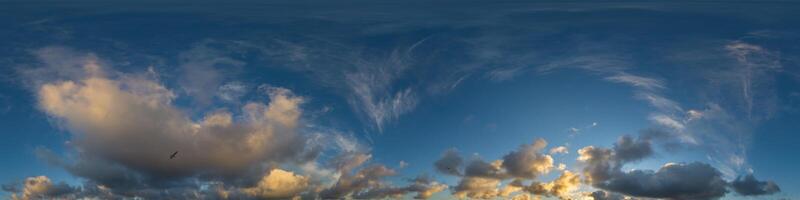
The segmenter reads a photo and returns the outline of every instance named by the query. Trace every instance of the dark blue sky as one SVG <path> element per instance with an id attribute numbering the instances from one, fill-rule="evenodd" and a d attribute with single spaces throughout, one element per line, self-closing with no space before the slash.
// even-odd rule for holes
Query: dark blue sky
<path id="1" fill-rule="evenodd" d="M 800 4 L 789 2 L 602 2 L 588 3 L 448 1 L 253 2 L 96 2 L 0 1 L 0 138 L 0 179 L 3 197 L 24 199 L 97 197 L 108 198 L 142 197 L 147 199 L 350 198 L 486 198 L 613 199 L 622 197 L 680 199 L 792 199 L 800 196 L 795 148 L 800 112 L 800 11 Z M 179 150 L 177 160 L 164 158 Z"/>

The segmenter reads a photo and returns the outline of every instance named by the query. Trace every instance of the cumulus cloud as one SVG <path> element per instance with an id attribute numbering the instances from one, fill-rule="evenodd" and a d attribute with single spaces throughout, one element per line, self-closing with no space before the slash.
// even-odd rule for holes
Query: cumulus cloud
<path id="1" fill-rule="evenodd" d="M 16 189 L 11 189 L 16 186 L 4 186 L 4 190 L 12 193 L 11 199 L 16 200 L 47 199 L 58 199 L 75 198 L 76 192 L 78 192 L 78 188 L 75 188 L 67 184 L 62 182 L 55 184 L 46 176 L 36 176 L 27 178 L 24 182 L 21 194 L 16 194 Z"/>
<path id="2" fill-rule="evenodd" d="M 258 87 L 270 100 L 266 103 L 251 101 L 239 105 L 239 111 L 230 111 L 226 108 L 215 109 L 196 119 L 174 103 L 178 95 L 160 83 L 155 77 L 107 71 L 94 56 L 82 62 L 83 73 L 65 78 L 42 81 L 36 91 L 39 108 L 74 137 L 67 143 L 76 153 L 64 157 L 44 148 L 37 148 L 36 155 L 54 166 L 62 167 L 70 173 L 87 180 L 77 197 L 114 198 L 134 197 L 155 198 L 231 198 L 238 199 L 257 198 L 278 199 L 304 197 L 324 197 L 339 198 L 375 194 L 384 195 L 385 188 L 399 188 L 398 196 L 416 192 L 416 198 L 426 198 L 445 189 L 446 185 L 421 177 L 405 187 L 392 187 L 382 178 L 396 174 L 394 170 L 379 164 L 364 165 L 372 157 L 356 142 L 337 134 L 331 136 L 304 132 L 306 128 L 316 126 L 304 124 L 302 105 L 306 100 L 285 88 L 270 86 Z M 330 142 L 340 154 L 329 162 L 333 170 L 319 167 L 317 160 L 319 153 L 331 148 L 322 146 Z M 233 101 L 238 101 L 241 85 L 235 81 L 222 86 L 225 92 L 218 94 Z M 276 167 L 293 166 L 307 174 L 301 174 Z M 51 184 L 47 181 L 39 181 L 56 189 L 65 185 Z M 173 160 L 168 156 L 175 151 L 179 152 Z"/>
<path id="3" fill-rule="evenodd" d="M 487 199 L 494 198 L 501 194 L 498 188 L 500 184 L 500 180 L 492 178 L 472 177 L 465 177 L 459 181 L 458 185 L 454 187 L 453 195 L 459 198 L 466 198 Z"/>
<path id="4" fill-rule="evenodd" d="M 464 175 L 468 177 L 477 177 L 497 179 L 504 179 L 509 176 L 503 168 L 503 160 L 496 160 L 492 162 L 487 162 L 481 159 L 472 159 L 466 166 Z"/>
<path id="5" fill-rule="evenodd" d="M 521 145 L 517 151 L 513 151 L 503 157 L 502 165 L 507 171 L 509 175 L 519 178 L 525 178 L 532 179 L 542 174 L 548 173 L 553 168 L 553 160 L 551 156 L 539 152 L 547 146 L 547 142 L 543 139 L 538 139 L 532 144 Z"/>
<path id="6" fill-rule="evenodd" d="M 676 199 L 716 199 L 724 196 L 728 191 L 728 186 L 732 184 L 735 190 L 736 184 L 743 185 L 758 183 L 755 179 L 738 179 L 730 184 L 723 179 L 722 172 L 708 164 L 696 162 L 688 163 L 670 163 L 666 164 L 656 171 L 637 169 L 623 172 L 622 168 L 625 164 L 643 159 L 653 154 L 649 139 L 660 136 L 651 134 L 643 134 L 637 139 L 627 136 L 621 137 L 614 145 L 613 149 L 599 148 L 591 146 L 580 148 L 578 160 L 585 164 L 583 171 L 586 181 L 593 186 L 608 191 L 638 197 Z M 770 184 L 761 182 L 764 189 L 771 188 Z M 778 188 L 773 182 L 774 188 Z"/>
<path id="7" fill-rule="evenodd" d="M 411 181 L 409 185 L 401 187 L 392 186 L 391 184 L 382 180 L 386 177 L 395 175 L 396 171 L 380 164 L 372 164 L 356 170 L 360 166 L 365 164 L 371 157 L 370 155 L 358 152 L 350 152 L 339 156 L 334 162 L 338 172 L 339 176 L 336 182 L 330 187 L 326 188 L 319 193 L 319 197 L 325 199 L 340 199 L 344 198 L 371 199 L 393 197 L 399 197 L 411 193 L 416 193 L 414 198 L 421 199 L 426 199 L 430 197 L 435 193 L 445 190 L 447 186 L 432 180 L 428 177 L 424 176 L 419 176 Z"/>
<path id="8" fill-rule="evenodd" d="M 463 174 L 461 170 L 463 162 L 463 159 L 458 153 L 455 149 L 450 149 L 445 152 L 440 159 L 434 162 L 434 166 L 436 169 L 438 171 L 445 174 L 459 176 Z"/>
<path id="9" fill-rule="evenodd" d="M 281 169 L 274 169 L 269 172 L 270 173 L 261 179 L 255 187 L 243 188 L 242 192 L 250 196 L 265 199 L 288 199 L 294 197 L 298 197 L 299 193 L 305 191 L 309 185 L 308 178 L 303 176 L 294 174 L 293 172 L 285 171 Z"/>
<path id="10" fill-rule="evenodd" d="M 725 195 L 727 191 L 727 182 L 723 180 L 719 171 L 707 164 L 694 162 L 687 164 L 678 164 L 670 163 L 665 165 L 655 172 L 647 170 L 635 170 L 617 175 L 604 182 L 595 184 L 595 186 L 608 190 L 634 196 L 656 198 L 681 199 L 714 199 L 719 198 Z"/>
<path id="11" fill-rule="evenodd" d="M 390 197 L 394 198 L 398 198 L 408 193 L 417 193 L 413 198 L 418 199 L 427 199 L 434 195 L 433 194 L 443 191 L 449 187 L 444 184 L 431 180 L 430 177 L 424 176 L 419 176 L 409 181 L 412 183 L 407 186 L 403 187 L 384 186 L 382 187 L 372 188 L 366 191 L 361 192 L 354 195 L 354 199 L 380 199 Z"/>
<path id="12" fill-rule="evenodd" d="M 747 196 L 764 195 L 772 194 L 781 191 L 778 185 L 771 181 L 760 181 L 755 178 L 751 173 L 747 175 L 738 177 L 738 178 L 731 182 L 732 188 L 739 194 Z"/>
<path id="13" fill-rule="evenodd" d="M 269 104 L 250 102 L 241 108 L 242 116 L 236 118 L 228 111 L 209 112 L 202 120 L 195 121 L 171 104 L 176 95 L 156 81 L 125 76 L 113 79 L 104 76 L 98 71 L 81 80 L 48 83 L 41 86 L 37 95 L 41 109 L 64 124 L 69 131 L 77 137 L 70 142 L 82 151 L 82 156 L 94 157 L 117 164 L 152 177 L 191 176 L 201 174 L 226 176 L 239 175 L 262 162 L 291 160 L 304 152 L 304 140 L 296 131 L 301 113 L 300 105 L 304 100 L 287 90 L 275 90 L 268 94 L 271 100 Z M 181 152 L 176 160 L 165 159 L 164 155 L 174 151 Z M 100 71 L 98 66 L 88 65 L 87 70 Z"/>
<path id="14" fill-rule="evenodd" d="M 595 200 L 622 200 L 626 199 L 623 195 L 619 195 L 619 194 L 602 191 L 595 191 L 593 192 L 588 194 L 587 196 L 591 197 Z"/>
<path id="15" fill-rule="evenodd" d="M 553 196 L 558 197 L 562 199 L 568 199 L 571 192 L 577 189 L 580 185 L 580 178 L 579 174 L 576 174 L 569 171 L 564 171 L 559 177 L 554 180 L 550 182 L 543 183 L 534 181 L 531 185 L 525 187 L 524 189 L 529 192 L 533 194 L 547 196 Z"/>
<path id="16" fill-rule="evenodd" d="M 466 198 L 487 199 L 499 197 L 509 197 L 518 191 L 531 191 L 522 184 L 522 180 L 533 180 L 551 171 L 553 167 L 553 161 L 552 156 L 542 153 L 548 143 L 543 139 L 537 139 L 531 144 L 520 145 L 517 150 L 507 153 L 502 159 L 489 162 L 479 158 L 474 158 L 465 164 L 463 175 L 460 170 L 464 159 L 454 150 L 447 150 L 434 165 L 440 173 L 462 177 L 457 185 L 453 187 L 453 195 L 460 198 Z M 561 177 L 549 183 L 535 183 L 533 187 L 546 187 L 546 195 L 562 196 L 578 185 L 579 176 L 565 170 Z M 500 189 L 501 182 L 508 179 L 513 179 L 513 181 Z"/>

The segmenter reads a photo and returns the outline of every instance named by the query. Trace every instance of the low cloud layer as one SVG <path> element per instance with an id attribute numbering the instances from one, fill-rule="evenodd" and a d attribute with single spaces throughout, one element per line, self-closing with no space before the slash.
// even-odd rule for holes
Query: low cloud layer
<path id="1" fill-rule="evenodd" d="M 565 199 L 570 197 L 572 191 L 578 188 L 580 184 L 580 175 L 565 170 L 558 178 L 550 182 L 541 182 L 537 180 L 540 176 L 550 173 L 554 166 L 552 156 L 543 153 L 548 143 L 543 139 L 537 139 L 531 144 L 520 145 L 517 150 L 509 152 L 499 160 L 488 162 L 478 158 L 474 158 L 464 164 L 463 159 L 456 150 L 452 149 L 446 151 L 439 160 L 434 163 L 434 167 L 441 173 L 460 177 L 459 181 L 452 189 L 452 193 L 455 197 L 462 198 L 486 199 L 499 198 L 526 198 L 527 193 L 544 196 L 552 196 Z M 503 186 L 502 181 L 513 180 Z M 524 185 L 524 181 L 533 181 L 528 185 Z"/>
<path id="2" fill-rule="evenodd" d="M 590 146 L 580 149 L 578 160 L 586 165 L 583 170 L 586 181 L 594 187 L 613 192 L 636 197 L 674 199 L 718 199 L 727 194 L 730 185 L 741 195 L 748 195 L 765 194 L 758 192 L 772 187 L 767 182 L 758 182 L 751 176 L 744 179 L 738 179 L 730 183 L 723 179 L 722 172 L 708 164 L 699 162 L 685 163 L 667 163 L 656 171 L 637 169 L 623 172 L 622 168 L 625 164 L 643 159 L 654 154 L 650 144 L 651 132 L 646 132 L 636 140 L 629 136 L 622 136 L 611 149 L 601 148 Z M 616 197 L 602 193 L 591 195 L 603 199 L 615 199 Z M 744 190 L 736 189 L 737 187 L 748 188 Z M 773 183 L 774 188 L 778 187 Z"/>
<path id="3" fill-rule="evenodd" d="M 737 179 L 731 182 L 732 189 L 738 193 L 744 195 L 766 195 L 775 193 L 781 191 L 778 185 L 771 181 L 760 181 L 755 178 L 751 173 L 747 175 L 738 177 Z"/>

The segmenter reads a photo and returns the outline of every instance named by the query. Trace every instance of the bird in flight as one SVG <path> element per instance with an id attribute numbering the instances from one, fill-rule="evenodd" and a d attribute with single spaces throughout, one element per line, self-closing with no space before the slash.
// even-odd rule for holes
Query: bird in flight
<path id="1" fill-rule="evenodd" d="M 178 153 L 178 151 L 175 151 L 171 156 L 170 154 L 170 159 L 171 159 L 175 158 Z"/>

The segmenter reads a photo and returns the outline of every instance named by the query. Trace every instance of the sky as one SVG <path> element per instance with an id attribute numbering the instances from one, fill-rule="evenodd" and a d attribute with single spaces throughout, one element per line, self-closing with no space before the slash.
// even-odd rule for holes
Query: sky
<path id="1" fill-rule="evenodd" d="M 233 1 L 229 2 L 125 1 L 4 1 L 0 2 L 0 190 L 3 199 L 575 199 L 800 199 L 797 151 L 800 108 L 800 4 L 789 1 L 693 1 L 689 2 L 625 1 L 558 2 L 544 1 Z"/>

